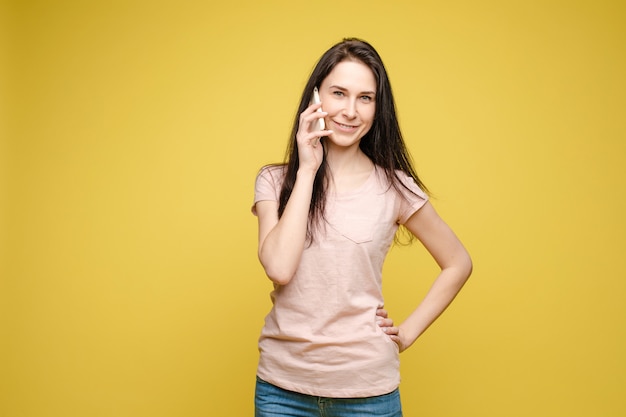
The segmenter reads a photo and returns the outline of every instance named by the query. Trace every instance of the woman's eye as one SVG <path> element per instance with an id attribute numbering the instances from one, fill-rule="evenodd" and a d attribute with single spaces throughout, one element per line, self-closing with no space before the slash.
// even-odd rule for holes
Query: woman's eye
<path id="1" fill-rule="evenodd" d="M 368 102 L 373 100 L 374 99 L 370 96 L 363 96 L 361 97 L 362 99 L 363 100 Z"/>
<path id="2" fill-rule="evenodd" d="M 335 91 L 332 93 L 336 96 L 343 96 L 343 92 L 339 91 Z"/>

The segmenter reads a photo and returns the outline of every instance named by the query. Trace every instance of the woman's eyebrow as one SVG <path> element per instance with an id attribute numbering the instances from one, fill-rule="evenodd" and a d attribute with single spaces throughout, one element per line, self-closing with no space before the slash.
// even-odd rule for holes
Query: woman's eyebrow
<path id="1" fill-rule="evenodd" d="M 344 87 L 337 85 L 331 85 L 330 88 L 335 88 L 342 91 L 348 91 L 348 89 Z M 358 94 L 364 94 L 375 95 L 375 91 L 362 91 L 362 92 Z"/>

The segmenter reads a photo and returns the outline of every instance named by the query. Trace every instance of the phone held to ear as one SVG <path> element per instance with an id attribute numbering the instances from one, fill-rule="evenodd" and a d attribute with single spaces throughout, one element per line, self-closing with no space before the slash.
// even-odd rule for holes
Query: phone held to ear
<path id="1" fill-rule="evenodd" d="M 313 104 L 317 104 L 321 103 L 321 101 L 319 95 L 318 89 L 316 86 L 313 91 L 312 105 Z M 315 124 L 316 130 L 323 130 L 325 129 L 325 125 L 324 118 L 319 118 Z M 317 111 L 322 112 L 321 106 Z"/>

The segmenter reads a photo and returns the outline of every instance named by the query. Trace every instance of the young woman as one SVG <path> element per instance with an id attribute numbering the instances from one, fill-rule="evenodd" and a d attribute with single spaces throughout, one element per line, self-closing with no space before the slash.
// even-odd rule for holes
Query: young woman
<path id="1" fill-rule="evenodd" d="M 267 316 L 259 341 L 260 358 L 258 367 L 255 406 L 255 417 L 298 416 L 402 416 L 399 393 L 399 353 L 411 346 L 453 300 L 471 274 L 472 263 L 463 245 L 430 204 L 424 186 L 413 168 L 399 128 L 390 83 L 382 60 L 371 45 L 358 39 L 346 39 L 328 50 L 319 60 L 304 90 L 293 129 L 286 164 L 266 166 L 260 172 L 256 180 L 253 212 L 258 216 L 258 255 L 267 275 L 274 284 L 272 295 L 273 307 Z M 406 320 L 396 328 L 386 317 L 382 292 L 382 265 L 399 226 L 403 226 L 424 245 L 442 269 L 428 293 Z M 322 104 L 310 104 L 316 86 Z M 325 130 L 317 130 L 319 119 L 324 119 Z"/>

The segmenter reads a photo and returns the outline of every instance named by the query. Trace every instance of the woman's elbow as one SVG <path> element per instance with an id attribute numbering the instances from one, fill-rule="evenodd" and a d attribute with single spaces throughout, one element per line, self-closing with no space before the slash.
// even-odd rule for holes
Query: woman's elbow
<path id="1" fill-rule="evenodd" d="M 264 262 L 260 256 L 260 260 L 265 272 L 266 276 L 274 283 L 280 285 L 285 285 L 289 283 L 295 274 L 295 271 L 287 266 L 278 264 L 274 262 Z"/>
<path id="2" fill-rule="evenodd" d="M 468 280 L 471 275 L 473 271 L 473 262 L 469 254 L 466 252 L 460 265 L 464 282 Z"/>
<path id="3" fill-rule="evenodd" d="M 259 260 L 268 278 L 274 283 L 280 285 L 285 285 L 289 283 L 296 273 L 299 265 L 301 254 L 295 253 L 291 253 L 291 251 L 280 248 L 272 247 L 265 244 L 259 248 L 258 255 Z"/>
<path id="4" fill-rule="evenodd" d="M 473 270 L 473 263 L 469 255 L 465 250 L 461 253 L 457 254 L 451 262 L 446 266 L 448 267 L 443 267 L 444 270 L 448 270 L 451 278 L 454 283 L 454 285 L 460 289 L 466 282 L 469 278 Z"/>

